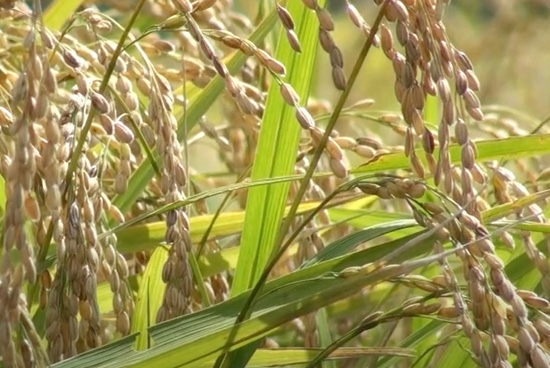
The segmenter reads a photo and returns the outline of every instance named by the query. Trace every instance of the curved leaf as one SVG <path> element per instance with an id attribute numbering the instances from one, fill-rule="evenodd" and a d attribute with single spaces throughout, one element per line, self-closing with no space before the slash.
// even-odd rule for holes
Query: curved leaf
<path id="1" fill-rule="evenodd" d="M 155 323 L 157 313 L 162 303 L 165 285 L 162 279 L 162 270 L 168 256 L 168 250 L 164 247 L 160 246 L 155 249 L 150 258 L 141 280 L 131 327 L 131 333 L 139 333 L 136 339 L 136 349 L 141 350 L 150 347 L 148 332 L 148 328 Z"/>
<path id="2" fill-rule="evenodd" d="M 540 134 L 500 139 L 477 141 L 478 161 L 508 159 L 522 157 L 529 157 L 543 154 L 550 153 L 550 134 Z M 362 173 L 401 169 L 405 169 L 410 167 L 409 159 L 402 152 L 396 152 L 377 156 L 368 162 L 352 170 L 353 173 Z M 461 147 L 457 145 L 450 145 L 449 150 L 452 163 L 456 163 L 460 162 L 460 151 Z M 417 155 L 425 164 L 424 152 L 423 149 L 416 149 Z M 439 155 L 439 149 L 437 148 L 434 153 L 435 158 Z"/>

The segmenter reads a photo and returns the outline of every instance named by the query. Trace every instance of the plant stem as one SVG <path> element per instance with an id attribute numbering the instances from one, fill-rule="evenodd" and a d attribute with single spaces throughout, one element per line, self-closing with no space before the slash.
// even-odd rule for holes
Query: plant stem
<path id="1" fill-rule="evenodd" d="M 197 257 L 200 257 L 202 252 L 216 221 L 221 214 L 227 203 L 233 195 L 233 191 L 229 191 L 224 197 L 223 201 L 219 205 L 210 222 L 208 227 L 204 233 L 197 249 Z M 248 175 L 251 169 L 252 165 L 249 165 L 243 173 L 237 178 L 236 183 L 242 182 Z"/>
<path id="2" fill-rule="evenodd" d="M 314 359 L 309 362 L 305 368 L 312 368 L 316 367 L 332 353 L 340 347 L 360 334 L 364 331 L 371 329 L 379 325 L 383 321 L 379 320 L 375 320 L 373 321 L 359 326 L 349 331 L 338 339 L 334 341 L 318 354 Z"/>

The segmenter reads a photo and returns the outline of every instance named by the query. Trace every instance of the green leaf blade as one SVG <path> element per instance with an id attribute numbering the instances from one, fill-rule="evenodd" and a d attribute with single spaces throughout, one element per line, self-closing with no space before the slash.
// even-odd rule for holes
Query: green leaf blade
<path id="1" fill-rule="evenodd" d="M 231 293 L 237 295 L 252 287 L 259 277 L 273 252 L 287 199 L 290 184 L 285 183 L 266 187 L 253 188 L 249 191 L 240 254 Z M 256 156 L 251 176 L 252 180 L 292 174 L 294 170 L 294 166 L 301 129 L 294 116 L 294 109 L 286 104 L 281 96 L 278 85 L 273 82 L 269 89 L 264 117 L 262 122 Z M 276 58 L 284 64 L 289 72 L 287 82 L 292 84 L 304 104 L 308 98 L 318 41 L 317 36 L 316 16 L 300 2 L 289 2 L 287 8 L 298 24 L 297 34 L 302 44 L 302 54 L 296 54 L 288 44 L 284 30 L 280 32 Z M 323 6 L 325 1 L 320 1 L 318 5 Z"/>
<path id="2" fill-rule="evenodd" d="M 500 139 L 477 141 L 476 144 L 478 152 L 478 161 L 509 159 L 535 156 L 543 154 L 550 153 L 550 134 L 542 134 L 538 135 L 533 135 Z M 352 173 L 361 173 L 376 172 L 409 168 L 410 164 L 408 159 L 403 153 L 399 152 L 379 156 L 368 162 L 352 170 Z M 450 145 L 449 150 L 452 163 L 456 163 L 460 162 L 460 146 L 456 145 Z M 425 163 L 424 153 L 422 149 L 418 149 L 416 153 L 419 158 Z M 433 152 L 436 158 L 439 154 L 439 147 Z"/>
<path id="3" fill-rule="evenodd" d="M 162 303 L 165 285 L 162 279 L 162 273 L 163 267 L 168 257 L 168 252 L 165 247 L 159 246 L 153 252 L 141 280 L 131 328 L 131 333 L 140 333 L 136 339 L 136 346 L 137 350 L 143 350 L 149 347 L 149 343 L 148 328 L 155 323 L 157 313 Z"/>

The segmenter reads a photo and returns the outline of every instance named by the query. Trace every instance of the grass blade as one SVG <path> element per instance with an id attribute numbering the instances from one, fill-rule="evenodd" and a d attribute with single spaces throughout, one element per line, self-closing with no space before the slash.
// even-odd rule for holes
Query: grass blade
<path id="1" fill-rule="evenodd" d="M 322 350 L 317 348 L 304 349 L 296 348 L 280 348 L 275 350 L 258 349 L 249 362 L 248 367 L 277 367 L 291 365 L 301 365 L 306 363 L 317 355 Z M 414 351 L 410 349 L 400 348 L 388 348 L 384 347 L 380 348 L 360 347 L 344 347 L 336 350 L 327 358 L 327 362 L 332 366 L 336 367 L 335 360 L 348 359 L 369 356 L 383 356 L 406 357 L 410 357 L 414 356 Z M 209 361 L 198 365 L 197 368 L 204 368 L 211 367 L 213 362 Z"/>
<path id="2" fill-rule="evenodd" d="M 231 291 L 232 295 L 237 295 L 252 287 L 259 278 L 274 248 L 290 185 L 283 184 L 251 189 L 248 195 L 245 221 L 242 238 L 241 253 Z M 278 85 L 274 82 L 269 89 L 266 106 L 260 132 L 256 156 L 251 176 L 252 180 L 256 180 L 292 174 L 293 172 L 301 129 L 294 116 L 294 109 L 286 104 L 280 94 Z M 292 50 L 287 41 L 283 30 L 280 32 L 276 58 L 284 64 L 289 72 L 287 80 L 294 88 L 304 103 L 308 98 L 317 47 L 317 20 L 315 14 L 308 10 L 301 1 L 288 2 L 288 10 L 298 24 L 297 33 L 302 45 L 302 53 L 298 54 Z M 323 6 L 325 1 L 319 1 L 319 5 Z"/>
<path id="3" fill-rule="evenodd" d="M 135 308 L 135 313 L 133 317 L 131 333 L 139 333 L 136 339 L 136 350 L 144 350 L 150 346 L 148 332 L 148 328 L 155 323 L 158 310 L 162 303 L 165 287 L 166 286 L 162 280 L 162 270 L 168 256 L 168 250 L 164 247 L 158 246 L 152 254 L 148 264 L 142 277 Z"/>
<path id="4" fill-rule="evenodd" d="M 44 13 L 44 21 L 45 25 L 49 30 L 54 31 L 58 31 L 62 28 L 65 23 L 76 11 L 82 4 L 85 0 L 53 0 L 47 8 Z"/>
<path id="5" fill-rule="evenodd" d="M 533 135 L 500 139 L 477 141 L 478 161 L 509 159 L 515 158 L 536 156 L 550 152 L 550 134 L 542 134 L 540 135 Z M 359 173 L 376 172 L 400 169 L 405 169 L 409 167 L 409 159 L 402 153 L 392 153 L 378 156 L 351 171 L 354 173 Z M 450 145 L 449 150 L 452 163 L 456 163 L 460 162 L 460 146 L 456 145 Z M 425 163 L 423 148 L 416 150 L 417 156 Z M 434 153 L 435 158 L 439 156 L 439 149 L 436 149 Z"/>

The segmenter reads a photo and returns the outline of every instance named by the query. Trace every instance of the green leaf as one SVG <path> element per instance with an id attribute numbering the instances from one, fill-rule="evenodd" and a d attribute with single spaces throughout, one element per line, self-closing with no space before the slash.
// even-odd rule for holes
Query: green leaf
<path id="1" fill-rule="evenodd" d="M 66 21 L 72 16 L 85 0 L 54 0 L 47 8 L 44 13 L 44 23 L 47 28 L 53 31 L 57 31 L 61 30 Z"/>
<path id="2" fill-rule="evenodd" d="M 437 126 L 438 125 L 439 111 L 439 100 L 436 96 L 427 95 L 426 98 L 426 102 L 424 110 L 424 120 L 428 122 Z"/>
<path id="3" fill-rule="evenodd" d="M 445 352 L 437 362 L 438 366 L 444 367 L 455 368 L 462 368 L 477 367 L 477 364 L 473 360 L 469 352 L 465 348 L 470 349 L 470 341 L 466 338 L 460 338 L 450 343 L 448 347 Z"/>
<path id="4" fill-rule="evenodd" d="M 416 220 L 399 220 L 401 221 L 396 221 L 375 225 L 364 230 L 352 233 L 351 234 L 328 245 L 310 259 L 304 263 L 302 267 L 307 267 L 313 264 L 332 259 L 350 252 L 356 247 L 363 243 L 388 233 L 406 228 L 412 227 L 417 225 Z"/>
<path id="5" fill-rule="evenodd" d="M 207 255 L 200 258 L 199 262 L 203 277 L 209 277 L 226 270 L 233 269 L 236 267 L 239 254 L 239 247 L 231 247 L 223 249 L 219 252 L 211 253 Z"/>
<path id="6" fill-rule="evenodd" d="M 117 248 L 120 253 L 132 253 L 152 249 L 164 241 L 166 230 L 166 225 L 165 221 L 155 222 L 135 225 L 125 228 L 121 228 L 116 233 L 118 240 Z M 225 212 L 220 215 L 214 225 L 209 239 L 213 239 L 238 233 L 242 231 L 243 224 L 245 215 L 245 211 L 235 211 L 233 212 Z M 190 232 L 191 238 L 194 243 L 199 242 L 210 223 L 214 215 L 208 214 L 209 215 L 194 216 L 190 218 Z M 314 209 L 320 202 L 310 202 L 301 204 L 297 213 L 303 213 Z"/>
<path id="7" fill-rule="evenodd" d="M 531 232 L 550 233 L 550 224 L 546 223 L 540 223 L 527 221 L 523 222 L 514 221 L 510 220 L 502 220 L 496 221 L 487 225 L 494 226 L 505 227 L 510 227 L 514 229 L 530 231 Z"/>
<path id="8" fill-rule="evenodd" d="M 291 365 L 305 364 L 317 355 L 323 349 L 315 348 L 280 348 L 275 350 L 258 349 L 247 365 L 248 368 L 257 367 L 277 367 Z M 332 366 L 336 366 L 334 360 L 357 358 L 367 356 L 385 356 L 408 357 L 414 356 L 414 351 L 410 349 L 381 347 L 382 348 L 360 347 L 344 347 L 336 350 L 327 359 Z M 212 366 L 213 361 L 209 361 L 197 365 L 196 368 L 208 368 Z"/>
<path id="9" fill-rule="evenodd" d="M 478 161 L 508 159 L 535 156 L 547 153 L 550 153 L 550 134 L 542 134 L 540 135 L 533 135 L 500 139 L 477 141 Z M 410 168 L 409 159 L 402 153 L 388 153 L 390 154 L 379 155 L 368 162 L 352 170 L 353 173 L 359 173 L 376 172 L 390 170 Z M 457 145 L 450 145 L 449 150 L 452 163 L 456 163 L 460 162 L 460 153 L 461 147 Z M 424 154 L 422 148 L 415 151 L 418 157 L 425 163 Z M 440 149 L 436 149 L 433 155 L 437 157 Z"/>
<path id="10" fill-rule="evenodd" d="M 159 246 L 153 252 L 141 279 L 140 287 L 138 293 L 131 329 L 131 333 L 140 333 L 136 339 L 136 350 L 142 350 L 149 347 L 150 343 L 149 344 L 148 328 L 155 323 L 157 313 L 162 303 L 165 288 L 165 284 L 162 280 L 162 273 L 163 267 L 168 257 L 168 252 L 165 247 Z"/>
<path id="11" fill-rule="evenodd" d="M 319 333 L 319 347 L 326 347 L 330 345 L 333 341 L 330 331 L 329 324 L 329 317 L 326 308 L 322 308 L 316 312 L 316 319 L 317 329 Z M 328 357 L 322 364 L 322 368 L 336 368 L 336 364 Z M 320 348 L 319 352 L 323 350 Z M 314 358 L 313 355 L 310 359 Z"/>
<path id="12" fill-rule="evenodd" d="M 107 313 L 113 310 L 112 302 L 113 298 L 113 293 L 111 290 L 109 282 L 103 282 L 97 285 L 96 296 L 98 301 L 98 305 L 100 313 L 103 314 Z"/>
<path id="13" fill-rule="evenodd" d="M 252 287 L 259 277 L 273 251 L 281 223 L 290 185 L 286 183 L 251 189 L 248 193 L 245 222 L 243 231 L 240 254 L 231 291 L 232 295 L 236 295 Z M 277 83 L 272 83 L 268 95 L 255 158 L 251 176 L 253 180 L 293 174 L 301 129 L 294 116 L 296 110 L 284 102 Z M 302 45 L 302 54 L 297 54 L 289 45 L 283 28 L 280 32 L 276 58 L 284 64 L 289 72 L 287 82 L 292 85 L 305 104 L 308 98 L 318 42 L 315 15 L 300 2 L 296 1 L 288 4 L 288 10 L 298 25 L 297 33 Z M 320 1 L 318 6 L 323 6 L 325 1 Z"/>
<path id="14" fill-rule="evenodd" d="M 158 341 L 158 345 L 151 349 L 142 353 L 127 361 L 126 366 L 145 367 L 155 363 L 169 368 L 176 362 L 193 366 L 195 361 L 216 354 L 231 340 L 230 351 L 245 345 L 266 335 L 274 328 L 293 319 L 353 294 L 363 287 L 397 275 L 425 265 L 426 260 L 415 262 L 406 262 L 392 270 L 376 272 L 362 276 L 346 278 L 330 277 L 325 274 L 315 273 L 312 278 L 299 280 L 295 282 L 288 280 L 277 288 L 270 287 L 258 303 L 250 319 L 240 324 L 237 333 L 232 336 L 232 318 L 227 318 L 236 307 L 241 307 L 244 300 L 240 296 L 232 301 L 241 301 L 238 305 L 231 306 L 225 303 L 198 313 L 193 317 L 199 317 L 201 322 L 190 316 L 186 318 L 194 327 L 194 333 L 189 337 L 190 324 L 182 323 L 184 319 L 174 320 L 169 323 L 153 327 L 152 332 L 154 338 Z M 219 330 L 213 333 L 197 333 L 197 323 L 205 323 L 211 326 L 216 325 Z M 192 338 L 187 346 L 182 341 Z M 216 313 L 213 308 L 218 308 Z"/>
<path id="15" fill-rule="evenodd" d="M 52 367 L 59 368 L 92 368 L 109 366 L 113 361 L 119 358 L 123 358 L 135 353 L 132 347 L 137 334 L 133 334 L 98 348 L 80 354 L 76 356 L 62 361 L 53 365 Z"/>
<path id="16" fill-rule="evenodd" d="M 251 189 L 248 194 L 245 221 L 243 230 L 240 254 L 231 291 L 231 295 L 237 295 L 252 287 L 258 279 L 274 249 L 288 195 L 290 184 L 283 184 Z M 295 110 L 284 102 L 277 83 L 272 83 L 269 90 L 264 114 L 260 130 L 257 150 L 251 176 L 252 180 L 288 175 L 293 173 L 301 129 L 294 116 Z M 305 105 L 308 99 L 318 42 L 317 35 L 318 31 L 317 18 L 302 2 L 292 1 L 287 4 L 287 9 L 296 21 L 297 27 L 296 31 L 302 46 L 302 53 L 298 54 L 289 46 L 284 29 L 281 30 L 277 47 L 276 58 L 286 66 L 288 73 L 287 82 L 292 85 L 301 98 L 301 103 Z M 323 7 L 326 0 L 320 0 L 318 5 Z"/>
<path id="17" fill-rule="evenodd" d="M 392 269 L 384 269 L 368 274 L 342 278 L 336 273 L 346 268 L 370 263 L 398 248 L 418 234 L 382 244 L 302 269 L 269 282 L 254 308 L 251 318 L 241 324 L 230 345 L 230 351 L 246 345 L 263 337 L 277 327 L 299 316 L 321 308 L 334 302 L 348 297 L 366 286 L 425 265 L 433 261 L 433 258 L 405 261 L 430 250 L 431 244 L 429 238 L 409 250 L 393 261 L 399 266 Z M 121 367 L 125 366 L 144 367 L 154 364 L 164 367 L 188 366 L 192 367 L 205 359 L 214 359 L 216 353 L 222 350 L 228 342 L 235 318 L 247 297 L 248 291 L 227 301 L 195 313 L 156 325 L 150 328 L 150 332 L 155 342 L 155 347 L 144 351 L 131 353 L 109 362 L 105 367 Z"/>
<path id="18" fill-rule="evenodd" d="M 537 202 L 549 196 L 550 194 L 550 190 L 546 190 L 536 193 L 532 194 L 504 204 L 495 206 L 487 210 L 483 211 L 482 218 L 483 222 L 490 222 L 508 215 L 529 205 Z"/>

